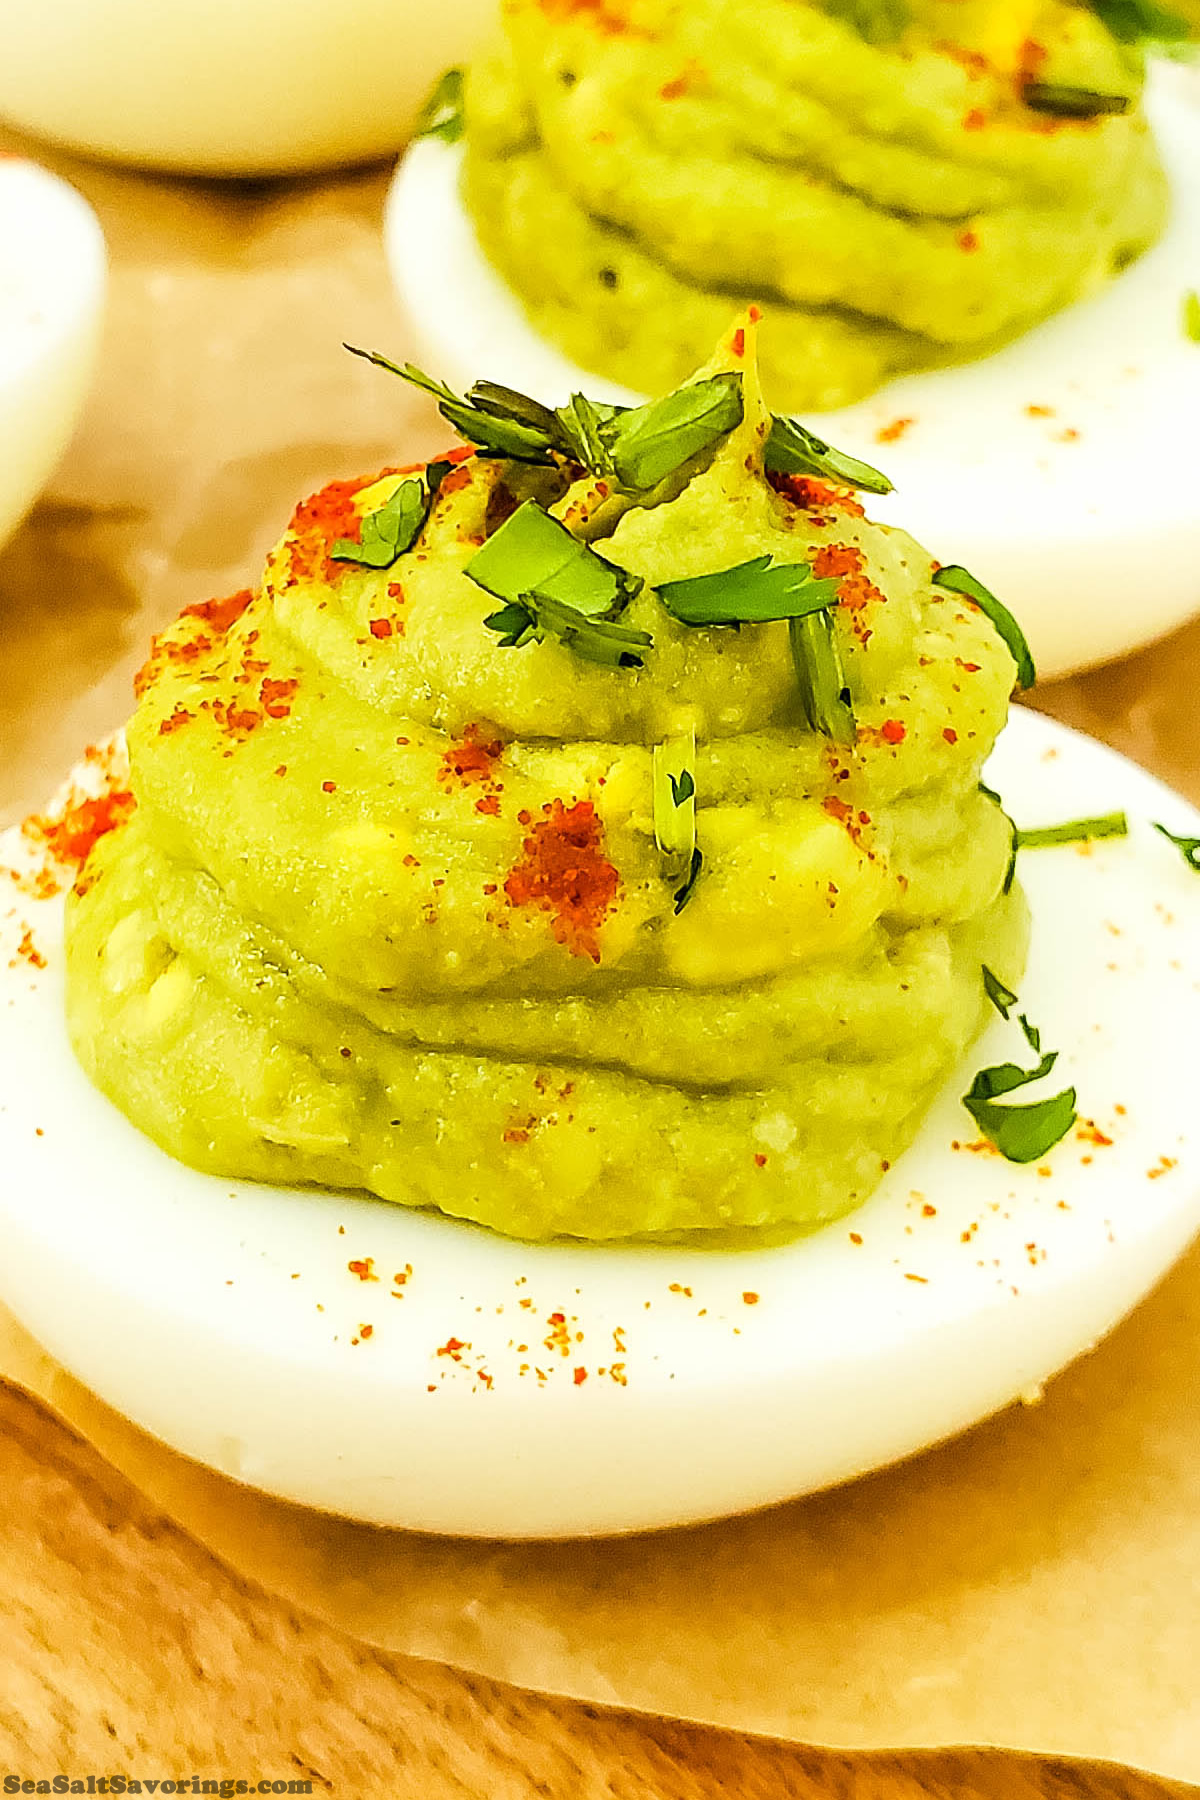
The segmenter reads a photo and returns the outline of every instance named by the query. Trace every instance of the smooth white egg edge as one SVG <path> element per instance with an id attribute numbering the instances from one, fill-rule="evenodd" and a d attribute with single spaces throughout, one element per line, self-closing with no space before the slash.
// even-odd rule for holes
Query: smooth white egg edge
<path id="1" fill-rule="evenodd" d="M 103 318 L 107 273 L 106 247 L 99 223 L 85 200 L 71 187 L 29 161 L 0 158 L 0 232 L 7 243 L 20 245 L 20 256 L 5 265 L 0 313 L 0 543 L 23 517 L 62 456 L 77 425 L 95 367 Z"/>

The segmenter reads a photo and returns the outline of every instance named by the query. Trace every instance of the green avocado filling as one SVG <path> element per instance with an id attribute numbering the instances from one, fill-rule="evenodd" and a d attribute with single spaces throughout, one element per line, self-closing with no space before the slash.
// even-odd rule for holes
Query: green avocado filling
<path id="1" fill-rule="evenodd" d="M 1166 182 L 1142 106 L 1141 37 L 1187 30 L 1163 8 L 1060 0 L 643 0 L 507 0 L 502 43 L 472 68 L 466 82 L 464 195 L 486 254 L 522 300 L 535 327 L 585 368 L 650 394 L 676 386 L 706 354 L 732 310 L 750 296 L 771 306 L 772 333 L 763 353 L 766 391 L 785 410 L 834 409 L 868 394 L 893 374 L 980 356 L 1101 285 L 1155 241 L 1167 217 Z"/>
<path id="2" fill-rule="evenodd" d="M 187 612 L 156 641 L 128 735 L 135 812 L 94 848 L 68 905 L 68 1011 L 73 1044 L 91 1077 L 137 1125 L 185 1163 L 228 1176 L 359 1189 L 526 1237 L 614 1238 L 811 1229 L 861 1204 L 905 1145 L 991 1008 L 980 968 L 1012 987 L 1020 982 L 1028 930 L 1024 900 L 1010 879 L 1013 828 L 979 774 L 1006 717 L 1017 661 L 982 604 L 934 580 L 939 566 L 904 532 L 870 523 L 853 488 L 766 467 L 773 422 L 760 396 L 753 317 L 745 318 L 673 407 L 682 459 L 640 417 L 596 440 L 514 456 L 460 449 L 430 467 L 330 486 L 299 506 L 253 594 Z M 481 384 L 473 393 L 553 436 L 547 408 Z M 715 436 L 696 437 L 716 393 L 736 396 Z M 616 449 L 626 475 L 595 472 Z"/>

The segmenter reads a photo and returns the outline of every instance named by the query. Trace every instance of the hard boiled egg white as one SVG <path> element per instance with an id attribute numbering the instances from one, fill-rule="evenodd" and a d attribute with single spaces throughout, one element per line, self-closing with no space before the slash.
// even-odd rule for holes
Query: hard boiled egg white
<path id="1" fill-rule="evenodd" d="M 1026 627 L 1042 676 L 1059 675 L 1117 656 L 1170 630 L 1200 608 L 1200 347 L 1183 332 L 1184 294 L 1200 287 L 1200 108 L 1185 73 L 1167 65 L 1154 71 L 1147 104 L 1173 184 L 1175 210 L 1164 241 L 1103 292 L 1057 316 L 1000 352 L 970 365 L 898 379 L 866 403 L 807 420 L 825 438 L 881 467 L 897 485 L 893 497 L 870 502 L 872 517 L 903 525 L 945 563 L 961 562 L 1006 599 Z M 427 367 L 454 385 L 489 376 L 556 404 L 576 390 L 616 401 L 643 399 L 575 366 L 535 333 L 515 297 L 484 258 L 458 193 L 460 149 L 425 140 L 410 149 L 395 178 L 385 219 L 385 242 L 394 280 Z"/>
<path id="2" fill-rule="evenodd" d="M 42 0 L 37 6 L 1 4 L 0 116 L 19 127 L 92 154 L 157 168 L 218 175 L 263 175 L 330 167 L 391 154 L 408 138 L 418 109 L 440 72 L 468 55 L 495 14 L 495 0 L 459 0 L 440 6 L 409 0 L 141 0 Z"/>
<path id="3" fill-rule="evenodd" d="M 0 158 L 0 544 L 26 513 L 62 455 L 78 421 L 92 375 L 102 319 L 106 279 L 104 238 L 93 212 L 75 190 L 32 163 L 18 158 Z"/>
<path id="4" fill-rule="evenodd" d="M 1037 1166 L 1014 1167 L 981 1147 L 960 1099 L 977 1068 L 1025 1054 L 1018 1026 L 997 1020 L 935 1103 L 916 1140 L 861 1211 L 802 1241 L 744 1251 L 516 1243 L 441 1217 L 351 1195 L 283 1190 L 201 1175 L 168 1160 L 92 1089 L 73 1060 L 63 1024 L 61 901 L 12 888 L 0 911 L 0 1297 L 55 1356 L 104 1399 L 175 1448 L 266 1491 L 380 1524 L 462 1534 L 524 1537 L 628 1531 L 728 1514 L 836 1483 L 929 1445 L 1021 1397 L 1097 1341 L 1148 1291 L 1200 1228 L 1200 1153 L 1193 1050 L 1200 1034 L 1200 880 L 1147 820 L 1200 836 L 1200 816 L 1129 763 L 1033 714 L 1018 711 L 995 753 L 989 776 L 1027 825 L 1127 807 L 1131 839 L 1022 856 L 1036 927 L 1021 1005 L 1061 1055 L 1050 1088 L 1075 1084 L 1085 1122 Z M 0 840 L 0 861 L 29 870 L 27 848 L 15 832 Z"/>

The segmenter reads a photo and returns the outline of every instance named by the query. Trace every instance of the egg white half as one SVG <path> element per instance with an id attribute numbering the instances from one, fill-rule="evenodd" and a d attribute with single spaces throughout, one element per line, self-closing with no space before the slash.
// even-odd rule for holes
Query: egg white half
<path id="1" fill-rule="evenodd" d="M 0 544 L 4 541 L 26 513 L 62 455 L 75 428 L 87 394 L 97 355 L 106 286 L 106 252 L 102 233 L 93 211 L 74 189 L 31 162 L 18 158 L 0 158 Z"/>
<path id="2" fill-rule="evenodd" d="M 1027 631 L 1042 677 L 1058 676 L 1112 658 L 1163 635 L 1200 609 L 1200 347 L 1183 332 L 1183 296 L 1200 285 L 1200 111 L 1187 72 L 1167 65 L 1153 70 L 1147 105 L 1173 185 L 1174 211 L 1165 239 L 1103 292 L 1069 309 L 993 356 L 956 368 L 904 377 L 861 404 L 807 420 L 823 437 L 886 470 L 897 493 L 869 503 L 872 517 L 904 526 L 945 563 L 961 562 L 1007 600 Z M 460 388 L 484 375 L 556 404 L 575 391 L 630 404 L 645 398 L 576 366 L 534 331 L 515 296 L 485 259 L 459 194 L 460 148 L 425 139 L 412 147 L 398 169 L 385 214 L 385 249 L 419 355 L 434 374 Z M 906 420 L 895 441 L 879 440 Z"/>
<path id="3" fill-rule="evenodd" d="M 446 67 L 462 62 L 495 24 L 496 0 L 456 0 L 450 5 L 429 5 L 423 0 L 178 0 L 40 0 L 37 5 L 0 5 L 4 41 L 0 62 L 0 116 L 18 127 L 94 155 L 166 170 L 225 176 L 262 176 L 328 168 L 394 153 L 407 139 L 429 89 Z"/>
<path id="4" fill-rule="evenodd" d="M 1036 1166 L 1017 1168 L 982 1149 L 960 1099 L 977 1068 L 1023 1054 L 1018 1027 L 998 1020 L 945 1087 L 914 1143 L 860 1212 L 790 1245 L 740 1251 L 516 1243 L 463 1224 L 355 1195 L 279 1189 L 201 1175 L 166 1158 L 92 1088 L 73 1059 L 63 1023 L 61 901 L 13 893 L 0 909 L 0 1296 L 49 1351 L 108 1402 L 170 1445 L 262 1490 L 376 1523 L 467 1535 L 564 1536 L 666 1526 L 735 1512 L 834 1484 L 932 1444 L 1023 1396 L 1096 1342 L 1148 1291 L 1200 1229 L 1200 1148 L 1193 1051 L 1200 1036 L 1200 880 L 1147 821 L 1200 836 L 1200 815 L 1131 764 L 1057 725 L 1018 709 L 994 756 L 989 775 L 1026 825 L 1127 807 L 1131 839 L 1021 856 L 1036 929 L 1020 1003 L 1061 1057 L 1049 1084 L 1077 1086 L 1084 1125 Z M 0 863 L 24 866 L 26 849 L 15 831 L 0 839 Z"/>

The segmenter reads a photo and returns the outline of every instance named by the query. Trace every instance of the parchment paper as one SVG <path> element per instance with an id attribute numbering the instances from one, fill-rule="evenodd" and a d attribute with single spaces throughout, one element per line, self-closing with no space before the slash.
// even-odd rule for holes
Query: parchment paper
<path id="1" fill-rule="evenodd" d="M 1125 1761 L 1200 1782 L 1200 1252 L 1196 1252 L 1108 1343 L 1053 1384 L 1041 1405 L 1015 1408 L 947 1447 L 834 1493 L 719 1526 L 620 1541 L 526 1546 L 453 1542 L 355 1526 L 261 1497 L 162 1449 L 88 1395 L 0 1311 L 0 1374 L 44 1397 L 164 1508 L 237 1568 L 367 1640 L 546 1689 L 855 1749 L 987 1744 Z M 184 604 L 246 584 L 298 496 L 327 480 L 438 449 L 446 432 L 406 390 L 343 355 L 343 337 L 406 353 L 377 241 L 385 173 L 238 190 L 125 176 L 49 156 L 97 205 L 114 255 L 112 305 L 100 378 L 84 427 L 48 498 L 0 557 L 0 824 L 41 801 L 88 740 L 124 718 L 146 637 Z M 1046 691 L 1046 709 L 1107 739 L 1200 799 L 1200 756 L 1193 705 L 1200 668 L 1200 624 L 1122 665 Z"/>

